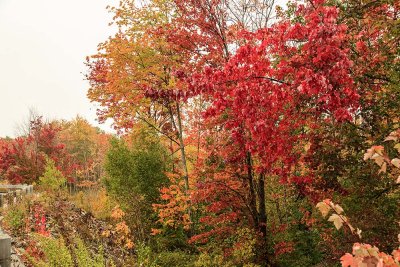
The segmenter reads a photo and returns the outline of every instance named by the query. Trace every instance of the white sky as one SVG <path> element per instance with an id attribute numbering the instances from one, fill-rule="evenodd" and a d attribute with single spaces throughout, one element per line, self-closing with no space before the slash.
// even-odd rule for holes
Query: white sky
<path id="1" fill-rule="evenodd" d="M 96 53 L 97 45 L 115 32 L 108 24 L 113 16 L 106 9 L 106 5 L 117 5 L 119 0 L 0 0 L 0 137 L 15 135 L 16 126 L 27 118 L 30 108 L 34 108 L 41 114 L 50 119 L 72 119 L 78 114 L 86 118 L 92 123 L 96 125 L 95 105 L 89 102 L 86 96 L 88 84 L 83 75 L 86 70 L 84 63 L 86 56 Z M 106 130 L 110 128 L 106 126 L 101 126 Z"/>

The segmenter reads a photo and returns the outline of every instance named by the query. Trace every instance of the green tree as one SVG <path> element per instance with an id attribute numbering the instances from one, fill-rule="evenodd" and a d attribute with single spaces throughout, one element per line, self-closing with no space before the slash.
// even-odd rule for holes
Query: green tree
<path id="1" fill-rule="evenodd" d="M 127 222 L 135 236 L 136 239 L 143 240 L 149 236 L 150 227 L 150 223 L 155 221 L 156 217 L 152 209 L 152 204 L 158 202 L 159 194 L 159 189 L 166 184 L 168 180 L 164 173 L 167 167 L 165 150 L 154 133 L 148 131 L 142 128 L 132 138 L 131 142 L 121 139 L 115 138 L 111 140 L 111 147 L 107 155 L 105 168 L 107 175 L 104 181 L 107 191 L 120 205 L 126 214 Z"/>
<path id="2" fill-rule="evenodd" d="M 46 159 L 46 163 L 45 170 L 43 174 L 44 175 L 39 178 L 40 183 L 44 188 L 44 189 L 48 191 L 53 192 L 60 190 L 61 188 L 65 186 L 66 180 L 66 179 L 60 170 L 55 166 L 55 162 L 51 159 L 47 158 L 49 159 Z"/>

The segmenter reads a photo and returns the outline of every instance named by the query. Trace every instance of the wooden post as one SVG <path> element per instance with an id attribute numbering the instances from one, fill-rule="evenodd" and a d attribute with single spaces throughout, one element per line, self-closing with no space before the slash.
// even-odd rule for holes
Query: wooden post
<path id="1" fill-rule="evenodd" d="M 12 197 L 12 203 L 15 204 L 17 203 L 17 192 L 15 191 L 11 191 Z"/>
<path id="2" fill-rule="evenodd" d="M 3 267 L 10 267 L 11 265 L 11 238 L 7 234 L 3 233 L 0 232 L 0 266 Z"/>
<path id="3" fill-rule="evenodd" d="M 0 193 L 0 207 L 3 207 L 5 205 L 6 201 L 6 196 L 5 198 L 6 194 L 4 193 Z"/>
<path id="4" fill-rule="evenodd" d="M 22 198 L 22 190 L 21 189 L 17 189 L 15 192 L 16 198 L 16 202 L 20 202 L 20 201 Z"/>

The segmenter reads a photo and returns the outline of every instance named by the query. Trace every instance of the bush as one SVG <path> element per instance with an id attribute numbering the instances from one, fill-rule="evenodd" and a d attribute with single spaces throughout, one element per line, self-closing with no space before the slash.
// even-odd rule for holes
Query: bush
<path id="1" fill-rule="evenodd" d="M 101 219 L 109 219 L 111 215 L 112 209 L 117 205 L 107 194 L 106 190 L 103 188 L 98 189 L 94 188 L 84 191 L 80 191 L 76 194 L 71 197 L 72 202 L 77 206 L 82 209 L 93 214 L 96 218 Z"/>
<path id="2" fill-rule="evenodd" d="M 61 237 L 57 239 L 36 234 L 33 239 L 36 241 L 39 248 L 43 253 L 44 259 L 39 260 L 29 257 L 31 260 L 34 266 L 43 267 L 73 267 L 74 265 L 70 252 L 66 246 L 64 241 Z"/>
<path id="3" fill-rule="evenodd" d="M 102 267 L 106 266 L 103 251 L 101 246 L 98 253 L 91 253 L 83 241 L 79 238 L 75 238 L 73 244 L 71 244 L 72 250 L 69 249 L 62 238 L 58 238 L 46 237 L 38 234 L 34 234 L 33 238 L 38 248 L 42 252 L 38 254 L 42 256 L 38 259 L 30 255 L 28 257 L 34 266 L 41 267 L 75 267 L 73 266 L 82 267 Z M 107 265 L 108 266 L 115 266 L 112 262 Z M 73 263 L 75 259 L 76 265 Z"/>
<path id="4" fill-rule="evenodd" d="M 26 207 L 24 203 L 20 203 L 16 205 L 9 208 L 11 208 L 12 209 L 8 209 L 5 213 L 4 219 L 6 224 L 13 232 L 17 234 L 22 232 L 26 224 L 27 211 Z"/>
<path id="5" fill-rule="evenodd" d="M 169 181 L 164 173 L 166 169 L 165 156 L 165 151 L 158 139 L 144 130 L 139 133 L 139 137 L 133 141 L 132 146 L 129 148 L 126 142 L 115 138 L 111 140 L 111 147 L 108 153 L 105 167 L 107 175 L 104 181 L 105 187 L 112 198 L 116 200 L 126 215 L 125 220 L 134 235 L 134 239 L 140 241 L 147 241 L 152 224 L 158 219 L 152 208 L 152 204 L 159 202 L 159 189 Z"/>
<path id="6" fill-rule="evenodd" d="M 155 256 L 152 252 L 151 248 L 143 243 L 139 243 L 136 248 L 137 260 L 137 262 L 138 266 L 155 267 L 160 267 L 156 262 Z"/>
<path id="7" fill-rule="evenodd" d="M 82 240 L 78 238 L 75 241 L 76 247 L 74 248 L 74 252 L 76 259 L 77 265 L 80 267 L 84 267 L 88 266 L 93 267 L 104 267 L 105 265 L 105 260 L 103 254 L 103 250 L 100 246 L 99 253 L 92 256 Z"/>
<path id="8" fill-rule="evenodd" d="M 66 183 L 66 179 L 61 172 L 56 168 L 54 160 L 48 159 L 47 158 L 45 170 L 42 177 L 39 178 L 40 182 L 40 183 L 44 188 L 47 191 L 54 192 L 58 191 L 64 187 L 65 187 Z"/>
<path id="9" fill-rule="evenodd" d="M 142 196 L 143 200 L 150 204 L 158 201 L 159 193 L 159 189 L 169 181 L 164 173 L 165 171 L 165 165 L 163 157 L 165 152 L 161 144 L 155 142 L 151 142 L 147 144 L 132 144 L 132 148 L 129 148 L 123 140 L 113 139 L 111 142 L 111 148 L 108 153 L 105 168 L 107 173 L 107 177 L 104 181 L 108 192 L 120 201 L 121 206 L 125 204 L 129 205 L 133 198 L 137 198 L 138 196 Z"/>
<path id="10" fill-rule="evenodd" d="M 165 251 L 160 253 L 159 252 L 156 263 L 161 267 L 167 267 L 171 266 L 182 267 L 194 267 L 195 255 L 191 255 L 186 253 L 183 251 L 176 251 L 168 252 L 170 251 Z"/>
<path id="11" fill-rule="evenodd" d="M 211 255 L 207 253 L 204 253 L 200 254 L 197 260 L 194 265 L 196 267 L 233 267 L 233 265 L 225 261 L 223 256 L 221 255 Z"/>
<path id="12" fill-rule="evenodd" d="M 155 267 L 172 267 L 170 266 L 179 267 L 195 267 L 194 263 L 198 255 L 192 255 L 180 250 L 172 251 L 162 251 L 158 253 L 152 250 L 150 246 L 148 246 L 143 243 L 139 243 L 136 247 L 136 251 L 137 261 L 138 266 Z"/>

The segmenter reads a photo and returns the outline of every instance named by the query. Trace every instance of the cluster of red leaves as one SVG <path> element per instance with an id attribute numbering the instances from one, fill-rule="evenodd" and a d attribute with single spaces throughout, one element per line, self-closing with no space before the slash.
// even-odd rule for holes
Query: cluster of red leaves
<path id="1" fill-rule="evenodd" d="M 216 68 L 205 67 L 204 71 L 190 76 L 182 75 L 189 85 L 190 94 L 203 96 L 212 101 L 205 113 L 205 119 L 212 125 L 223 125 L 229 135 L 226 142 L 230 144 L 215 153 L 224 160 L 224 164 L 241 165 L 249 152 L 256 160 L 256 173 L 264 172 L 268 175 L 279 177 L 281 181 L 300 185 L 305 194 L 308 190 L 305 185 L 312 182 L 312 175 L 306 174 L 293 176 L 293 171 L 301 162 L 301 143 L 308 138 L 306 128 L 315 128 L 319 119 L 335 122 L 349 121 L 358 107 L 358 92 L 351 74 L 353 64 L 350 58 L 350 38 L 347 27 L 339 21 L 339 10 L 335 7 L 324 5 L 323 0 L 296 6 L 296 15 L 303 22 L 294 23 L 288 18 L 284 17 L 270 27 L 261 29 L 254 33 L 242 31 L 240 35 L 244 43 L 227 62 Z M 229 172 L 213 175 L 197 185 L 193 198 L 205 206 L 205 217 L 200 220 L 205 227 L 200 235 L 196 235 L 192 240 L 205 242 L 211 236 L 226 237 L 240 220 L 241 211 L 246 210 L 246 202 L 239 196 L 246 196 L 246 184 L 240 179 L 235 179 L 235 171 Z M 241 173 L 247 173 L 244 168 Z M 239 194 L 232 193 L 239 190 Z"/>
<path id="2" fill-rule="evenodd" d="M 359 3 L 358 10 L 353 10 L 354 14 L 347 14 L 346 21 L 346 25 L 348 25 L 352 40 L 355 45 L 353 60 L 355 64 L 353 68 L 354 76 L 358 77 L 360 83 L 368 83 L 368 87 L 361 88 L 363 94 L 366 94 L 366 104 L 372 105 L 376 97 L 372 94 L 383 89 L 383 85 L 387 84 L 387 72 L 392 70 L 394 64 L 398 64 L 398 58 L 396 58 L 396 53 L 400 44 L 399 38 L 393 38 L 398 28 L 398 18 L 400 10 L 400 3 L 397 1 L 385 2 L 387 1 L 378 1 L 369 4 L 363 3 Z M 371 88 L 375 90 L 370 91 Z"/>
<path id="3" fill-rule="evenodd" d="M 58 167 L 66 177 L 69 177 L 75 167 L 70 164 L 69 157 L 65 149 L 65 145 L 59 142 L 58 143 L 57 135 L 60 130 L 60 128 L 50 123 L 44 123 L 41 118 L 31 122 L 30 133 L 26 136 L 22 136 L 1 144 L 0 155 L 0 170 L 6 180 L 12 183 L 31 183 L 36 181 L 40 177 L 44 170 L 46 162 L 46 158 L 50 158 L 56 162 Z"/>
<path id="4" fill-rule="evenodd" d="M 211 237 L 222 241 L 232 235 L 237 229 L 239 222 L 246 223 L 243 219 L 245 203 L 242 180 L 232 178 L 232 174 L 227 171 L 223 172 L 219 172 L 204 174 L 206 177 L 203 181 L 199 181 L 196 185 L 196 189 L 192 194 L 192 200 L 194 205 L 198 205 L 203 211 L 204 216 L 200 218 L 200 229 L 201 234 L 196 235 L 191 238 L 190 242 L 207 243 Z"/>
<path id="5" fill-rule="evenodd" d="M 283 241 L 278 243 L 274 246 L 275 255 L 278 256 L 283 254 L 292 252 L 294 249 L 294 243 L 292 242 L 287 242 Z"/>
<path id="6" fill-rule="evenodd" d="M 35 203 L 35 204 L 31 206 L 29 212 L 29 216 L 25 219 L 27 220 L 26 227 L 26 233 L 36 233 L 46 237 L 50 237 L 50 232 L 48 231 L 47 226 L 46 212 L 43 206 L 39 203 Z M 44 258 L 44 253 L 40 248 L 36 240 L 29 238 L 27 239 L 26 254 L 33 258 L 37 260 Z"/>
<path id="7" fill-rule="evenodd" d="M 338 22 L 338 10 L 334 7 L 325 6 L 321 3 L 314 3 L 315 8 L 311 4 L 298 6 L 297 13 L 304 19 L 304 23 L 293 23 L 284 19 L 270 28 L 262 29 L 255 33 L 247 33 L 243 34 L 247 44 L 239 48 L 236 54 L 220 69 L 206 68 L 204 72 L 190 78 L 191 90 L 199 94 L 211 95 L 212 105 L 206 113 L 206 117 L 216 117 L 227 115 L 226 128 L 231 130 L 233 139 L 238 143 L 244 145 L 246 149 L 260 156 L 262 162 L 261 167 L 266 170 L 273 170 L 274 164 L 279 160 L 288 168 L 293 165 L 295 158 L 289 151 L 293 151 L 293 146 L 303 135 L 294 133 L 296 129 L 301 129 L 313 119 L 322 116 L 340 121 L 350 119 L 352 114 L 358 106 L 358 94 L 351 76 L 352 62 L 349 58 L 349 39 L 346 26 Z M 281 169 L 276 173 L 282 175 Z"/>
<path id="8" fill-rule="evenodd" d="M 42 250 L 40 249 L 38 244 L 37 241 L 30 239 L 28 242 L 26 250 L 26 254 L 33 258 L 37 260 L 42 259 L 45 257 L 45 256 Z"/>
<path id="9" fill-rule="evenodd" d="M 163 29 L 159 29 L 159 34 L 165 35 L 171 49 L 178 51 L 188 60 L 176 70 L 175 75 L 179 78 L 190 77 L 194 71 L 199 71 L 205 66 L 220 66 L 225 63 L 230 54 L 227 47 L 227 42 L 231 42 L 226 32 L 227 26 L 223 18 L 227 15 L 223 7 L 224 2 L 220 0 L 204 1 L 190 0 L 188 1 L 174 0 L 178 16 L 174 19 L 172 23 Z M 187 95 L 193 95 L 190 90 Z"/>
<path id="10" fill-rule="evenodd" d="M 43 207 L 39 204 L 32 206 L 33 220 L 32 227 L 33 225 L 34 232 L 38 233 L 44 236 L 49 236 L 50 234 L 47 229 L 46 222 L 46 213 Z"/>

